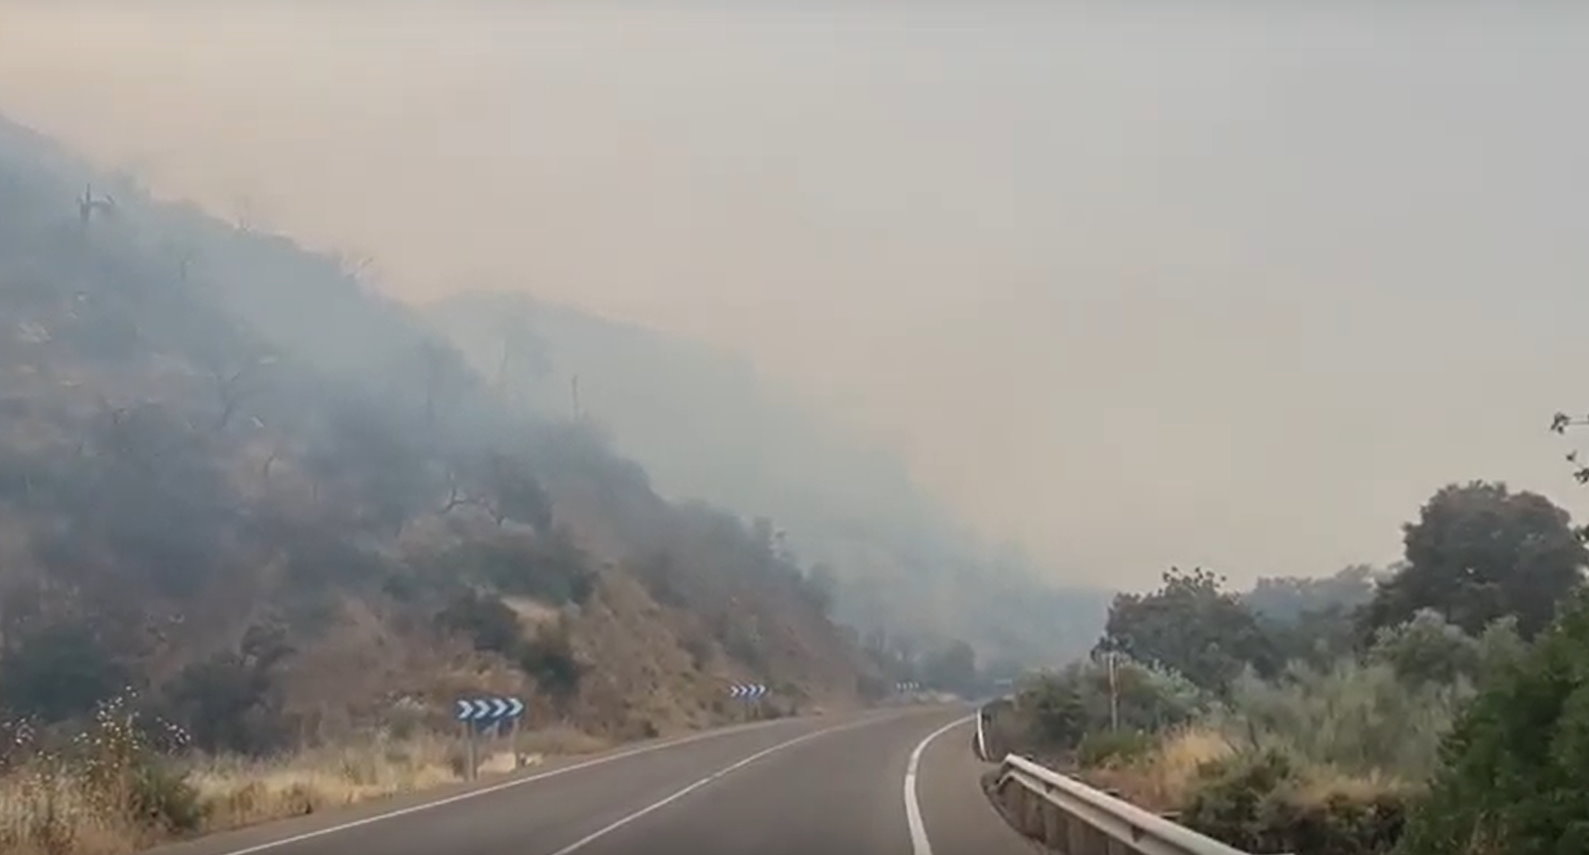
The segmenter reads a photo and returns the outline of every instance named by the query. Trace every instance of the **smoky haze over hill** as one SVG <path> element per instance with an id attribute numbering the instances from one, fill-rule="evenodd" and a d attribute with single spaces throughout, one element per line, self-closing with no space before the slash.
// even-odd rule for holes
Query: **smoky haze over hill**
<path id="1" fill-rule="evenodd" d="M 901 635 L 920 647 L 958 637 L 973 642 L 986 659 L 1032 664 L 1056 661 L 1084 652 L 1100 628 L 1107 594 L 1099 589 L 1059 588 L 1026 558 L 1010 551 L 997 555 L 960 526 L 914 484 L 895 454 L 862 445 L 817 422 L 758 377 L 749 364 L 697 344 L 516 295 L 476 294 L 447 299 L 425 310 L 505 399 L 533 413 L 577 412 L 579 418 L 611 432 L 617 446 L 644 462 L 661 492 L 709 500 L 749 516 L 768 518 L 786 532 L 792 552 L 836 579 L 836 615 L 869 634 Z"/>
<path id="2" fill-rule="evenodd" d="M 1391 559 L 1406 511 L 1451 478 L 1502 478 L 1577 504 L 1540 419 L 1560 406 L 1561 369 L 1589 356 L 1573 324 L 1589 306 L 1579 200 L 1589 133 L 1581 112 L 1562 108 L 1588 70 L 1583 12 L 1557 3 L 1507 10 L 1480 4 L 1380 4 L 1192 5 L 892 4 L 161 3 L 0 4 L 0 107 L 109 163 L 135 166 L 161 191 L 373 260 L 383 289 L 412 302 L 501 286 L 739 351 L 831 421 L 887 444 L 943 505 L 992 540 L 1016 540 L 1065 582 L 1148 586 L 1168 564 L 1216 566 L 1238 581 Z"/>
<path id="3" fill-rule="evenodd" d="M 723 721 L 728 680 L 760 679 L 789 710 L 881 697 L 900 663 L 879 660 L 830 619 L 831 591 L 777 543 L 770 527 L 700 503 L 671 503 L 654 493 L 647 474 L 586 423 L 505 407 L 482 375 L 410 309 L 373 293 L 346 259 L 306 253 L 287 239 L 152 201 L 133 184 L 99 174 L 48 141 L 0 118 L 0 565 L 0 723 L 69 727 L 115 696 L 177 724 L 205 750 L 267 752 L 347 736 L 403 706 L 429 727 L 446 720 L 459 692 L 519 692 L 531 723 L 577 720 L 588 733 L 624 738 Z"/>

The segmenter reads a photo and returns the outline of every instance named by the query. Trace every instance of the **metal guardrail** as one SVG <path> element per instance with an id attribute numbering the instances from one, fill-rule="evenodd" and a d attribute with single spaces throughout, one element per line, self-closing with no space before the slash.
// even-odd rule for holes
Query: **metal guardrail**
<path id="1" fill-rule="evenodd" d="M 1001 763 L 994 795 L 1000 802 L 1009 821 L 1022 833 L 1042 843 L 1048 850 L 1071 855 L 1251 855 L 1246 853 L 1019 756 L 1010 754 Z M 982 745 L 982 716 L 978 715 L 978 741 Z"/>
<path id="2" fill-rule="evenodd" d="M 978 708 L 975 718 L 976 723 L 974 749 L 976 757 L 980 760 L 987 760 L 989 756 L 986 738 L 985 724 L 986 716 L 985 708 Z"/>

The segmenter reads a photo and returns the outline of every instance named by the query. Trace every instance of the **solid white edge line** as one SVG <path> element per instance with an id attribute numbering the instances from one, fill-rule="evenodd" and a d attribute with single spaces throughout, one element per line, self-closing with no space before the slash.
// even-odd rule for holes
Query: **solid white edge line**
<path id="1" fill-rule="evenodd" d="M 621 818 L 556 851 L 551 855 L 568 855 L 626 825 L 685 797 L 691 793 L 758 760 L 808 740 L 872 723 L 873 719 L 868 718 L 858 722 L 852 722 L 805 734 L 759 751 L 717 771 L 651 804 Z"/>
<path id="2" fill-rule="evenodd" d="M 907 765 L 903 788 L 907 822 L 914 855 L 932 855 L 932 848 L 924 824 L 917 794 L 917 784 L 919 767 L 922 755 L 930 744 L 940 735 L 973 719 L 976 716 L 967 716 L 956 720 L 934 731 L 917 744 L 910 755 Z"/>
<path id="3" fill-rule="evenodd" d="M 286 846 L 380 822 L 433 809 L 628 758 L 709 739 L 761 729 L 779 723 L 774 720 L 749 725 L 704 732 L 664 742 L 633 748 L 529 776 L 458 794 L 445 798 L 383 813 L 357 820 L 221 853 L 219 855 L 249 855 Z"/>

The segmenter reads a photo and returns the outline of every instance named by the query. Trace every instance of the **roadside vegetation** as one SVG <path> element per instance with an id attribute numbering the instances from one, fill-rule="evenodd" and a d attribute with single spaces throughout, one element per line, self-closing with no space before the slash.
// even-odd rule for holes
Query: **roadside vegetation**
<path id="1" fill-rule="evenodd" d="M 1567 514 L 1542 497 L 1491 482 L 1450 485 L 1432 496 L 1404 531 L 1405 561 L 1381 570 L 1354 566 L 1326 579 L 1263 578 L 1250 592 L 1229 591 L 1220 577 L 1203 569 L 1169 571 L 1156 591 L 1118 596 L 1093 656 L 1058 671 L 1030 677 L 998 715 L 995 731 L 1007 746 L 1080 771 L 1094 784 L 1247 851 L 1326 855 L 1487 855 L 1589 851 L 1585 833 L 1589 719 L 1589 598 L 1582 583 L 1587 553 Z"/>
<path id="2" fill-rule="evenodd" d="M 13 855 L 114 855 L 181 837 L 236 828 L 270 820 L 316 813 L 365 801 L 465 781 L 466 754 L 461 741 L 448 734 L 417 730 L 405 733 L 383 730 L 317 748 L 252 757 L 234 753 L 216 755 L 191 750 L 190 737 L 178 727 L 140 715 L 135 698 L 120 698 L 99 706 L 86 728 L 59 742 L 11 722 L 5 726 L 8 740 L 0 759 L 0 851 Z M 550 756 L 593 752 L 608 746 L 608 742 L 566 727 L 551 727 L 485 743 L 482 773 L 503 773 Z"/>

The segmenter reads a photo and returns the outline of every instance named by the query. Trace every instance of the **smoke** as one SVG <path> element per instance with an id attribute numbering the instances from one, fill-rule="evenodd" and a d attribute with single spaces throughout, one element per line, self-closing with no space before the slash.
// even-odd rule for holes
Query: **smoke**
<path id="1" fill-rule="evenodd" d="M 1569 106 L 1589 66 L 1579 10 L 1466 7 L 1239 9 L 1211 3 L 1102 9 L 1050 4 L 684 4 L 262 2 L 0 3 L 0 110 L 145 178 L 156 191 L 373 260 L 386 289 L 416 302 L 481 287 L 518 289 L 739 350 L 834 421 L 895 447 L 929 488 L 987 533 L 1019 541 L 1078 581 L 1149 582 L 1168 563 L 1216 565 L 1238 580 L 1261 574 L 1319 572 L 1396 553 L 1399 525 L 1442 482 L 1500 477 L 1582 508 L 1543 424 L 1553 410 L 1584 405 L 1572 368 L 1589 355 L 1576 321 L 1589 306 L 1582 202 L 1589 121 Z"/>

